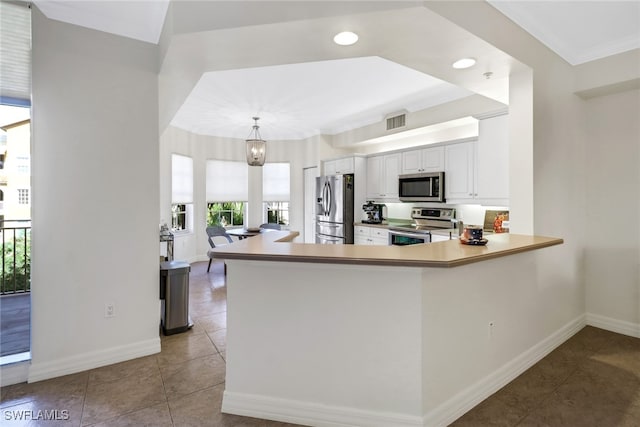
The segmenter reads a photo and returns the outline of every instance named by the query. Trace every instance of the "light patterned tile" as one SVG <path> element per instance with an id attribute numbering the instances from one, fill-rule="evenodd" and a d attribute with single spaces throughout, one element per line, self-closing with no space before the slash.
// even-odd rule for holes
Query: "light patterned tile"
<path id="1" fill-rule="evenodd" d="M 172 427 L 173 425 L 167 402 L 164 402 L 159 404 L 139 410 L 92 425 L 91 427 Z"/>
<path id="2" fill-rule="evenodd" d="M 215 345 L 215 346 L 220 353 L 226 355 L 226 329 L 222 329 L 214 332 L 207 332 L 207 333 L 211 340 Z"/>
<path id="3" fill-rule="evenodd" d="M 207 332 L 215 332 L 219 330 L 226 329 L 226 312 L 211 315 L 198 318 L 197 325 L 202 328 Z"/>
<path id="4" fill-rule="evenodd" d="M 87 391 L 82 419 L 82 425 L 89 425 L 122 415 L 166 401 L 161 375 L 158 373 L 146 376 L 142 375 L 132 375 L 125 378 L 113 381 L 90 384 Z"/>
<path id="5" fill-rule="evenodd" d="M 128 377 L 132 375 L 139 375 L 148 376 L 159 372 L 158 364 L 155 355 L 135 359 L 95 369 L 89 371 L 89 385 L 93 384 L 112 381 Z"/>
<path id="6" fill-rule="evenodd" d="M 209 355 L 216 354 L 217 351 L 207 334 L 179 334 L 175 336 L 161 341 L 162 348 L 161 353 L 157 355 L 158 364 L 160 368 L 173 364 L 182 362 Z"/>
<path id="7" fill-rule="evenodd" d="M 2 426 L 11 427 L 36 427 L 40 426 L 65 427 L 77 427 L 81 425 L 84 396 L 68 395 L 61 393 L 56 396 L 50 396 L 47 398 L 39 398 L 13 406 L 11 406 L 0 409 L 0 420 L 2 420 Z"/>
<path id="8" fill-rule="evenodd" d="M 86 391 L 88 378 L 88 371 L 75 374 L 69 375 L 32 383 L 22 383 L 9 386 L 3 388 L 4 391 L 0 407 L 12 406 L 18 404 L 36 400 L 43 402 L 48 402 L 62 396 L 80 397 L 84 395 Z"/>
<path id="9" fill-rule="evenodd" d="M 169 365 L 161 369 L 166 395 L 169 400 L 223 383 L 225 379 L 226 370 L 225 362 L 219 354 L 213 355 L 191 360 L 183 363 Z"/>
<path id="10" fill-rule="evenodd" d="M 175 427 L 181 427 L 214 426 L 219 427 L 266 427 L 267 421 L 248 417 L 244 417 L 227 414 L 222 414 L 220 410 L 224 388 L 224 383 L 220 385 L 184 396 L 174 400 L 169 400 L 169 406 Z"/>

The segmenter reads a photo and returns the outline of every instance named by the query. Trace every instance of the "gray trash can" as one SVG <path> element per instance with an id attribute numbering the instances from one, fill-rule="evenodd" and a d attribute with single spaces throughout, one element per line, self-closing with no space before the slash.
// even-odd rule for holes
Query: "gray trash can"
<path id="1" fill-rule="evenodd" d="M 189 276 L 190 266 L 188 263 L 180 261 L 165 261 L 160 264 L 160 288 L 161 310 L 161 324 L 165 335 L 170 335 L 186 331 L 193 326 L 190 320 L 188 311 L 189 307 Z"/>

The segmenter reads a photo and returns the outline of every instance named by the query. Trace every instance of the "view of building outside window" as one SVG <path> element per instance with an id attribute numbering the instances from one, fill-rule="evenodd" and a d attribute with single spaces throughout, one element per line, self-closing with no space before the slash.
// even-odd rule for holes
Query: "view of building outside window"
<path id="1" fill-rule="evenodd" d="M 212 202 L 207 204 L 207 226 L 219 225 L 224 227 L 231 226 L 242 226 L 244 223 L 245 210 L 246 206 L 246 202 Z"/>
<path id="2" fill-rule="evenodd" d="M 187 229 L 187 204 L 172 204 L 172 225 L 171 227 L 173 231 L 179 231 Z"/>
<path id="3" fill-rule="evenodd" d="M 30 220 L 31 214 L 30 188 L 31 184 L 30 173 L 30 131 L 29 108 L 2 106 L 2 118 L 16 117 L 9 123 L 2 122 L 0 136 L 0 152 L 2 159 L 2 164 L 0 168 L 0 190 L 3 196 L 0 205 L 0 219 L 9 220 Z"/>
<path id="4" fill-rule="evenodd" d="M 25 293 L 30 291 L 31 241 L 31 198 L 30 155 L 30 109 L 26 107 L 20 107 L 5 105 L 0 105 L 0 236 L 2 240 L 0 266 L 0 295 Z"/>

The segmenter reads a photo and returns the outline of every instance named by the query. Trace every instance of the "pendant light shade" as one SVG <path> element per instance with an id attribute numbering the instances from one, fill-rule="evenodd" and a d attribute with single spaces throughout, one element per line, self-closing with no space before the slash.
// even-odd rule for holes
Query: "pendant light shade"
<path id="1" fill-rule="evenodd" d="M 259 131 L 259 127 L 257 123 L 260 117 L 253 117 L 254 122 L 253 128 L 246 142 L 246 153 L 248 166 L 264 166 L 266 155 L 266 141 L 261 138 Z"/>

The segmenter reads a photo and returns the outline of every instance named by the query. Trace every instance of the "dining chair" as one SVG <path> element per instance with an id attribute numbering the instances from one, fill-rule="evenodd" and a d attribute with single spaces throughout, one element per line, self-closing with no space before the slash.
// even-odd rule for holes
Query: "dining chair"
<path id="1" fill-rule="evenodd" d="M 214 241 L 214 237 L 224 237 L 229 243 L 233 243 L 232 237 L 227 233 L 225 228 L 220 226 L 211 226 L 206 228 L 206 230 L 208 237 L 208 241 L 211 248 L 208 252 L 209 262 L 207 270 L 207 274 L 210 270 L 211 265 L 213 258 L 213 253 L 211 249 L 217 247 Z M 226 264 L 225 266 L 225 273 L 226 271 Z"/>
<path id="2" fill-rule="evenodd" d="M 268 229 L 281 230 L 281 226 L 280 224 L 272 223 L 265 223 L 260 225 L 260 228 L 264 229 Z"/>

